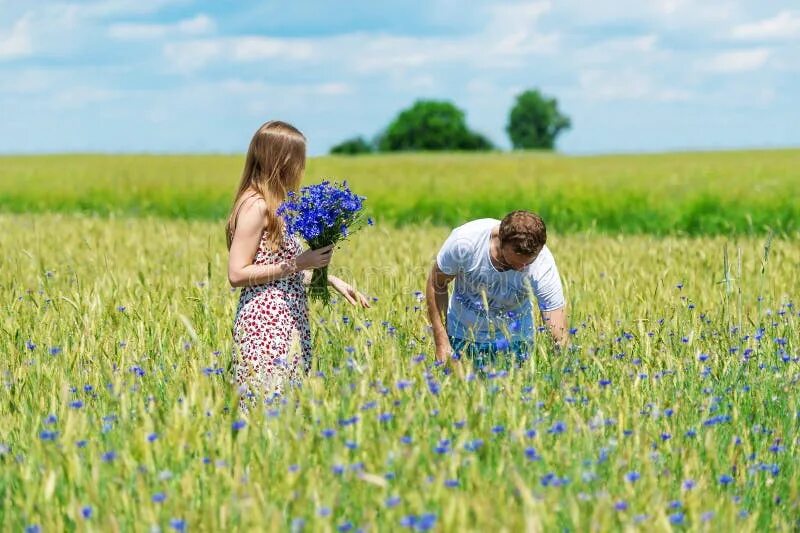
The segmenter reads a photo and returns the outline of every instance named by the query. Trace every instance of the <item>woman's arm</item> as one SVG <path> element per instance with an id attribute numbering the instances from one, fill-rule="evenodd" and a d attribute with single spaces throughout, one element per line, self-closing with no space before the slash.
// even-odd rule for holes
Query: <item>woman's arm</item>
<path id="1" fill-rule="evenodd" d="M 240 210 L 236 224 L 229 254 L 228 271 L 228 278 L 232 287 L 243 287 L 261 284 L 279 279 L 294 274 L 297 270 L 297 266 L 289 263 L 283 263 L 276 265 L 257 265 L 253 264 L 261 239 L 266 217 L 266 202 L 261 198 L 254 197 L 245 200 Z"/>

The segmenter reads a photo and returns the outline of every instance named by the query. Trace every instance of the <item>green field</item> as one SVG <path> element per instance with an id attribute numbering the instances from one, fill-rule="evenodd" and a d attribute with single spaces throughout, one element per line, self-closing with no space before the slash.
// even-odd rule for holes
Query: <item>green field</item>
<path id="1" fill-rule="evenodd" d="M 759 227 L 772 217 L 795 215 L 771 226 L 796 229 L 798 151 L 750 154 L 576 159 L 536 156 L 449 156 L 314 160 L 308 174 L 348 177 L 389 220 L 408 221 L 416 207 L 438 223 L 530 203 L 549 215 L 553 237 L 548 241 L 562 273 L 571 316 L 574 350 L 558 355 L 542 339 L 530 364 L 519 371 L 471 381 L 448 375 L 434 365 L 425 314 L 415 292 L 423 289 L 426 270 L 447 232 L 447 227 L 381 224 L 363 230 L 334 255 L 331 269 L 377 299 L 372 310 L 357 310 L 339 303 L 325 310 L 312 306 L 316 368 L 303 387 L 241 424 L 230 374 L 230 329 L 237 295 L 228 287 L 222 221 L 42 214 L 0 215 L 0 351 L 3 355 L 3 399 L 0 406 L 0 528 L 14 532 L 36 524 L 44 530 L 273 530 L 344 531 L 366 530 L 515 531 L 668 529 L 757 531 L 797 529 L 800 494 L 798 380 L 800 249 L 791 237 L 769 241 Z M 3 207 L 9 210 L 74 210 L 212 219 L 224 214 L 239 158 L 54 157 L 3 159 L 0 174 Z M 713 213 L 696 215 L 699 226 L 671 227 L 666 217 L 690 212 L 680 199 L 714 197 L 753 210 L 753 236 L 661 237 L 568 232 L 591 224 L 588 217 L 570 222 L 567 198 L 589 205 L 594 194 L 598 213 L 654 211 L 636 224 L 623 216 L 596 219 L 598 229 L 665 233 L 725 230 Z M 455 190 L 470 201 L 456 209 Z M 739 225 L 741 213 L 719 219 Z M 696 177 L 708 178 L 703 186 L 689 186 Z"/>
<path id="2" fill-rule="evenodd" d="M 325 178 L 348 180 L 356 191 L 368 197 L 368 208 L 379 221 L 396 225 L 423 223 L 453 225 L 472 218 L 497 217 L 513 209 L 525 208 L 539 212 L 558 233 L 589 231 L 611 234 L 704 235 L 762 235 L 768 228 L 779 234 L 796 236 L 800 228 L 800 150 L 793 150 L 612 156 L 570 157 L 548 154 L 440 154 L 313 158 L 309 163 L 305 181 L 315 182 Z M 49 212 L 128 215 L 151 215 L 170 218 L 218 220 L 226 216 L 243 162 L 243 156 L 133 156 L 69 155 L 62 156 L 0 157 L 0 212 Z"/>

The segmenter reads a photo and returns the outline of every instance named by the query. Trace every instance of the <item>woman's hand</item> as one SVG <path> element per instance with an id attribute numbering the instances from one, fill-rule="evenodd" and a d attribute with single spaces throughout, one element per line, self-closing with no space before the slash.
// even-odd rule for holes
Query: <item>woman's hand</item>
<path id="1" fill-rule="evenodd" d="M 329 284 L 345 298 L 351 305 L 359 305 L 363 308 L 370 308 L 370 304 L 365 296 L 350 285 L 339 278 L 334 276 L 328 276 Z"/>
<path id="2" fill-rule="evenodd" d="M 333 245 L 329 245 L 312 251 L 311 249 L 305 251 L 298 255 L 295 262 L 298 271 L 320 268 L 329 265 L 333 251 Z"/>

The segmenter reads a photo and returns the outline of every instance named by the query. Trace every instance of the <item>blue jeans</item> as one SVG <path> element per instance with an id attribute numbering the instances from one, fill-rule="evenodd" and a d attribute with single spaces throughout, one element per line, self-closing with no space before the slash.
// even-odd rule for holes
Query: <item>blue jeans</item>
<path id="1" fill-rule="evenodd" d="M 522 340 L 507 342 L 473 342 L 449 336 L 450 343 L 455 357 L 463 358 L 465 357 L 471 360 L 476 371 L 484 372 L 492 368 L 507 369 L 512 365 L 518 368 L 533 355 L 534 342 Z"/>

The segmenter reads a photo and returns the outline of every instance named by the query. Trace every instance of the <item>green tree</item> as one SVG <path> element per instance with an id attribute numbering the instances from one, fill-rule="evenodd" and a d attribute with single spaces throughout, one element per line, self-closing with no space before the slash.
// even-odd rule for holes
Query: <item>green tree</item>
<path id="1" fill-rule="evenodd" d="M 341 154 L 352 155 L 370 153 L 374 150 L 372 145 L 366 141 L 363 137 L 359 136 L 344 141 L 334 146 L 330 150 L 330 154 Z"/>
<path id="2" fill-rule="evenodd" d="M 464 112 L 448 101 L 418 100 L 411 107 L 400 112 L 379 138 L 378 147 L 381 151 L 446 150 L 488 150 L 493 148 L 492 143 L 484 136 L 469 129 L 466 124 Z"/>
<path id="3" fill-rule="evenodd" d="M 506 130 L 515 149 L 545 149 L 552 150 L 555 146 L 556 139 L 561 132 L 571 128 L 570 118 L 559 111 L 557 100 L 544 95 L 537 90 L 527 90 L 517 96 L 515 105 L 511 109 Z"/>

